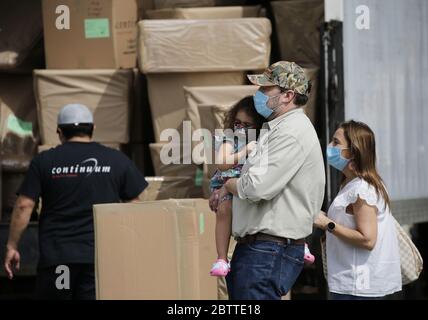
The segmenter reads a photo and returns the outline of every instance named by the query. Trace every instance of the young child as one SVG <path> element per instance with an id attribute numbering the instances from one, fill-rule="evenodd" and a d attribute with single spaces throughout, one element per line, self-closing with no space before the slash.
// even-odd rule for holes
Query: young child
<path id="1" fill-rule="evenodd" d="M 224 130 L 231 129 L 234 134 L 230 135 L 215 136 L 216 152 L 216 158 L 221 162 L 218 167 L 211 180 L 210 188 L 212 192 L 221 188 L 228 179 L 233 178 L 239 178 L 243 164 L 246 158 L 256 147 L 256 141 L 260 132 L 261 127 L 266 120 L 262 116 L 258 114 L 255 108 L 252 96 L 248 96 L 239 101 L 226 115 Z M 230 270 L 227 256 L 231 234 L 232 216 L 232 194 L 228 194 L 222 199 L 220 199 L 216 214 L 216 227 L 215 231 L 217 252 L 218 257 L 211 270 L 209 275 L 216 276 L 226 276 Z M 314 259 L 306 247 L 304 260 L 308 263 L 313 263 Z M 233 161 L 226 161 L 227 157 L 233 158 Z M 256 131 L 249 132 L 250 128 Z"/>

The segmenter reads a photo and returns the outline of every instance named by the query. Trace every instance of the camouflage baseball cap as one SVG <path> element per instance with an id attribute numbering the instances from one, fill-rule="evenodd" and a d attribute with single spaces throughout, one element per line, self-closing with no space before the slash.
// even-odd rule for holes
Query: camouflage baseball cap
<path id="1" fill-rule="evenodd" d="M 303 95 L 308 95 L 310 85 L 306 75 L 304 71 L 300 66 L 293 62 L 284 61 L 280 61 L 273 64 L 266 69 L 263 74 L 253 75 L 247 75 L 250 82 L 256 85 L 261 86 L 278 86 L 282 88 L 289 89 Z"/>

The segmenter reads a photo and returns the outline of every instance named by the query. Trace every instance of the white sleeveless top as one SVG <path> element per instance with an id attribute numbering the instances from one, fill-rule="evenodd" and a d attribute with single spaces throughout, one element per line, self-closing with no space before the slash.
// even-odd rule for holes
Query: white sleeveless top
<path id="1" fill-rule="evenodd" d="M 348 244 L 331 233 L 327 232 L 326 247 L 329 292 L 367 297 L 379 297 L 391 294 L 402 289 L 399 249 L 396 231 L 389 208 L 384 206 L 384 201 L 382 197 L 378 197 L 375 189 L 364 180 L 359 178 L 355 178 L 343 187 L 335 198 L 328 211 L 328 217 L 338 224 L 356 230 L 354 215 L 346 213 L 346 206 L 356 202 L 358 198 L 365 200 L 369 205 L 376 206 L 378 211 L 377 216 L 378 223 L 377 240 L 375 246 L 371 251 Z"/>

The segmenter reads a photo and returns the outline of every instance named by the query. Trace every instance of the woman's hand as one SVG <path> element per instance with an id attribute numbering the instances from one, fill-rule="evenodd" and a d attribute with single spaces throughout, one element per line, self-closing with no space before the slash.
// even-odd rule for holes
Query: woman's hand
<path id="1" fill-rule="evenodd" d="M 331 221 L 326 215 L 326 213 L 322 211 L 320 211 L 320 212 L 316 218 L 314 222 L 314 226 L 321 229 L 326 230 L 327 228 L 328 223 L 332 222 Z"/>

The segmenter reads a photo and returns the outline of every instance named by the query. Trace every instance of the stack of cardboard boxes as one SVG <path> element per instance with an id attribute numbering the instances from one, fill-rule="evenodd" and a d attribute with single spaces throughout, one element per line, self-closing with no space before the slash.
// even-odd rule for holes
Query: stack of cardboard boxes
<path id="1" fill-rule="evenodd" d="M 147 11 L 146 16 L 155 20 L 143 20 L 139 22 L 139 68 L 147 76 L 149 99 L 156 143 L 150 145 L 153 161 L 156 175 L 182 175 L 183 171 L 190 173 L 194 178 L 196 187 L 200 189 L 200 194 L 207 196 L 202 190 L 202 182 L 205 177 L 203 170 L 204 157 L 192 151 L 198 141 L 192 141 L 195 130 L 201 127 L 197 108 L 189 109 L 187 101 L 185 88 L 194 86 L 215 87 L 234 87 L 246 84 L 245 74 L 247 71 L 264 69 L 269 63 L 271 26 L 269 20 L 258 17 L 263 14 L 260 6 L 244 7 L 180 8 Z M 163 161 L 159 157 L 166 141 L 171 138 L 168 129 L 177 130 L 180 139 L 172 139 L 171 144 L 180 144 L 178 159 L 174 162 L 174 156 L 169 158 L 170 163 Z"/>
<path id="2" fill-rule="evenodd" d="M 136 37 L 137 5 L 135 0 L 91 1 L 75 1 L 43 0 L 43 22 L 47 70 L 34 70 L 34 82 L 42 145 L 40 151 L 60 143 L 56 131 L 57 115 L 63 106 L 70 103 L 80 103 L 85 105 L 93 112 L 95 127 L 93 140 L 116 148 L 129 142 L 129 127 L 130 111 L 134 101 L 134 85 L 136 58 Z"/>

